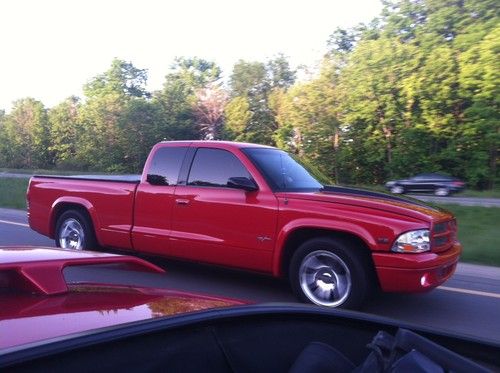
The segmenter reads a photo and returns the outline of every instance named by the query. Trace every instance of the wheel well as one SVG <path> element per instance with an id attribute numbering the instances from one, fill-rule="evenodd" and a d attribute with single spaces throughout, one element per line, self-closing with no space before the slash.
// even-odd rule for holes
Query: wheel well
<path id="1" fill-rule="evenodd" d="M 378 278 L 376 274 L 370 248 L 368 246 L 361 238 L 353 234 L 339 231 L 334 231 L 326 229 L 315 229 L 308 228 L 304 229 L 299 229 L 291 233 L 287 239 L 283 250 L 281 264 L 281 274 L 283 278 L 288 278 L 289 267 L 291 259 L 296 249 L 303 243 L 310 239 L 320 237 L 328 237 L 340 239 L 347 243 L 352 247 L 356 249 L 367 266 L 373 272 L 369 275 L 373 277 L 373 283 L 379 286 Z"/>
<path id="2" fill-rule="evenodd" d="M 57 222 L 61 215 L 67 211 L 72 210 L 76 210 L 83 214 L 88 220 L 91 225 L 92 230 L 95 232 L 94 225 L 91 217 L 87 210 L 84 206 L 74 203 L 61 203 L 56 206 L 53 214 L 53 218 L 51 224 L 51 230 L 52 238 L 55 238 L 56 234 L 56 226 Z"/>

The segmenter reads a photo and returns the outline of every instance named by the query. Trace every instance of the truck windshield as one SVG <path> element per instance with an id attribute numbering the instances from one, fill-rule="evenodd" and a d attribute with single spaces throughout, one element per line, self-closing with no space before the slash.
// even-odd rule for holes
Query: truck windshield
<path id="1" fill-rule="evenodd" d="M 267 148 L 244 148 L 243 151 L 261 172 L 274 191 L 317 191 L 324 187 L 314 178 L 310 175 L 308 171 L 287 153 L 279 149 Z"/>

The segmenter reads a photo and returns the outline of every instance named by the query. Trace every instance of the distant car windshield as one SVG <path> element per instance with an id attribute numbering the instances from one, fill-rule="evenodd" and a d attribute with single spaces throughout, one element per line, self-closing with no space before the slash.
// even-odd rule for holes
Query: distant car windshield
<path id="1" fill-rule="evenodd" d="M 267 148 L 247 148 L 242 150 L 262 173 L 274 191 L 316 191 L 324 187 L 315 178 L 310 175 L 308 171 L 287 153 L 279 149 Z"/>

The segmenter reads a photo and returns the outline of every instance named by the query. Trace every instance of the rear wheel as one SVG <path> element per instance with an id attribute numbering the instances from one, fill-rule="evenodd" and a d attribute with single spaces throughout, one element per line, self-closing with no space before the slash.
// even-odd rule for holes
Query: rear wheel
<path id="1" fill-rule="evenodd" d="M 440 187 L 435 189 L 434 194 L 437 196 L 448 196 L 450 193 L 449 189 L 445 187 Z"/>
<path id="2" fill-rule="evenodd" d="M 369 287 L 369 276 L 370 270 L 362 257 L 351 244 L 339 239 L 324 237 L 309 240 L 302 244 L 292 258 L 289 273 L 291 286 L 296 295 L 301 301 L 329 307 L 355 308 L 359 307 L 367 295 Z"/>
<path id="3" fill-rule="evenodd" d="M 390 191 L 395 194 L 403 194 L 405 192 L 404 187 L 397 185 L 395 185 L 390 188 Z"/>
<path id="4" fill-rule="evenodd" d="M 89 218 L 83 213 L 77 210 L 68 210 L 59 217 L 56 224 L 56 246 L 66 249 L 79 250 L 88 250 L 95 249 L 97 246 L 94 232 L 92 224 Z"/>

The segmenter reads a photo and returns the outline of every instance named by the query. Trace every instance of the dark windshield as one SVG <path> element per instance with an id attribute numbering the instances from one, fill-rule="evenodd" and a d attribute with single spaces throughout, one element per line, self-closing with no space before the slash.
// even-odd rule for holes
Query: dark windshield
<path id="1" fill-rule="evenodd" d="M 309 174 L 307 170 L 296 161 L 287 153 L 279 149 L 267 148 L 247 148 L 242 150 L 262 173 L 274 191 L 317 191 L 323 187 L 318 181 Z"/>

